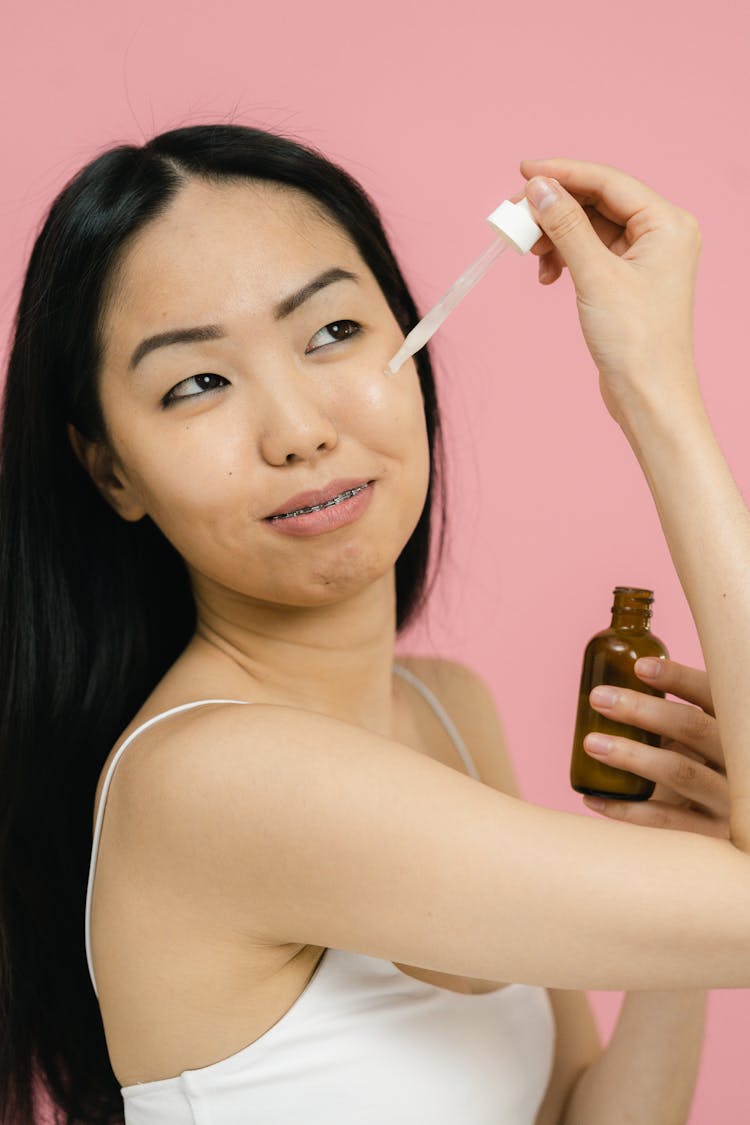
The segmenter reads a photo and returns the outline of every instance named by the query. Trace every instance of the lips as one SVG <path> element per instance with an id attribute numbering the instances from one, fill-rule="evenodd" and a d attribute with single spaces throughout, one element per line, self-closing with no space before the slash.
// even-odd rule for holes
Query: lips
<path id="1" fill-rule="evenodd" d="M 373 482 L 366 479 L 359 478 L 336 479 L 320 490 L 303 492 L 292 496 L 271 513 L 263 518 L 268 519 L 302 509 L 316 506 L 327 503 L 343 492 L 362 487 Z"/>

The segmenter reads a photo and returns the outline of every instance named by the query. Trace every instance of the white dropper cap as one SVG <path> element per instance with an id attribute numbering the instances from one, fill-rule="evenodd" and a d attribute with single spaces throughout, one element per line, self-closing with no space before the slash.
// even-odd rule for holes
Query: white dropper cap
<path id="1" fill-rule="evenodd" d="M 523 198 L 519 203 L 513 203 L 509 200 L 505 200 L 487 217 L 487 221 L 506 239 L 515 250 L 521 254 L 526 254 L 544 233 L 533 219 L 527 198 Z"/>

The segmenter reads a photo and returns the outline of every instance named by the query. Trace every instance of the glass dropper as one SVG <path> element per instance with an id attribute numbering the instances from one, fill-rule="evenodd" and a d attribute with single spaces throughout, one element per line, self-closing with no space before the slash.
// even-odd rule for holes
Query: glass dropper
<path id="1" fill-rule="evenodd" d="M 506 199 L 487 219 L 499 235 L 494 241 L 458 279 L 408 334 L 397 352 L 386 367 L 386 375 L 393 376 L 406 361 L 424 346 L 443 323 L 448 316 L 485 274 L 510 245 L 521 254 L 526 254 L 543 233 L 531 216 L 528 201 L 524 198 L 517 205 Z"/>

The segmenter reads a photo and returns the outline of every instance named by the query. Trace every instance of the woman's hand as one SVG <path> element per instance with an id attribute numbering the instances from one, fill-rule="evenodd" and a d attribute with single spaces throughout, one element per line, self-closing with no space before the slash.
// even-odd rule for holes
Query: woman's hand
<path id="1" fill-rule="evenodd" d="M 690 706 L 624 688 L 615 688 L 619 698 L 613 706 L 605 707 L 594 700 L 594 688 L 589 698 L 593 709 L 614 721 L 632 724 L 642 729 L 661 735 L 661 747 L 653 747 L 625 738 L 613 737 L 610 753 L 593 753 L 591 734 L 584 739 L 584 749 L 598 760 L 635 773 L 657 783 L 652 798 L 647 801 L 603 800 L 583 797 L 586 806 L 613 818 L 647 826 L 676 829 L 729 839 L 729 792 L 721 744 L 706 672 L 666 659 L 658 659 L 656 675 L 646 675 L 642 670 L 645 662 L 636 660 L 635 673 L 650 686 L 689 701 Z"/>
<path id="2" fill-rule="evenodd" d="M 540 258 L 540 282 L 553 283 L 567 265 L 574 283 L 580 322 L 589 349 L 600 374 L 600 389 L 609 413 L 622 425 L 629 405 L 645 400 L 669 406 L 676 393 L 700 398 L 694 366 L 692 317 L 695 282 L 701 242 L 698 224 L 691 214 L 671 203 L 644 184 L 612 166 L 561 159 L 521 161 L 520 169 L 527 181 L 526 190 L 535 218 L 545 232 L 531 251 Z"/>

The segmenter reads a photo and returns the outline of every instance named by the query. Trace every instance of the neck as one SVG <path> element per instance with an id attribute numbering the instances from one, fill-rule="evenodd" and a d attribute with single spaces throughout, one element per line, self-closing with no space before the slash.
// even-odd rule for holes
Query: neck
<path id="1" fill-rule="evenodd" d="M 222 679 L 235 692 L 244 692 L 246 697 L 315 711 L 390 736 L 393 718 L 393 666 L 396 629 L 395 569 L 349 599 L 324 606 L 298 607 L 258 602 L 196 580 L 193 585 L 197 610 L 197 631 L 183 657 L 201 674 Z"/>

